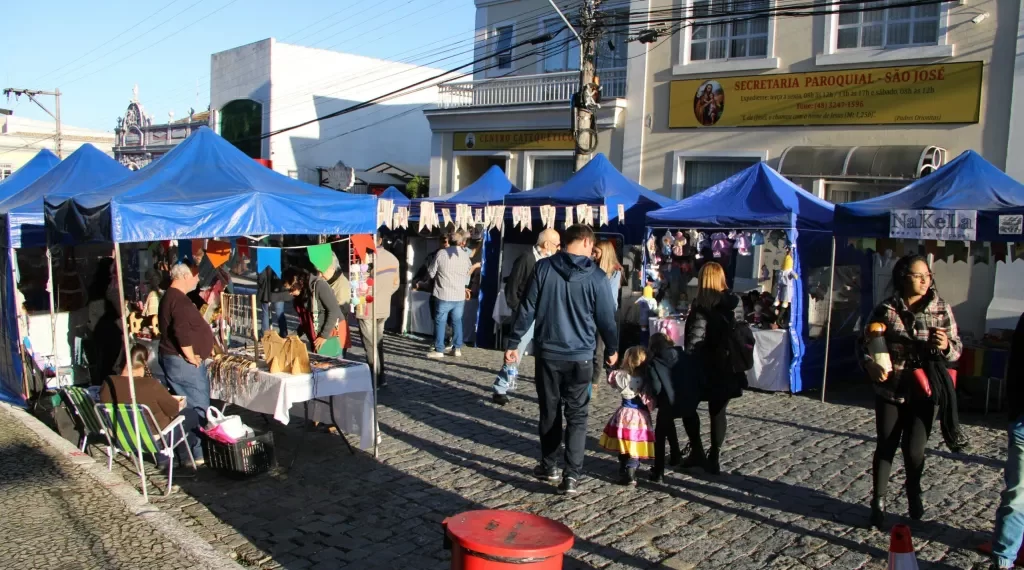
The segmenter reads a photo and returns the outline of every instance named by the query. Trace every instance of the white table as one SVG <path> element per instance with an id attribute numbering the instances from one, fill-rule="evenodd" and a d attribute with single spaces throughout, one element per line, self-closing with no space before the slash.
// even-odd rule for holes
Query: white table
<path id="1" fill-rule="evenodd" d="M 324 370 L 314 369 L 313 374 L 272 374 L 264 370 L 257 371 L 255 380 L 250 381 L 242 390 L 229 390 L 222 386 L 211 387 L 211 397 L 260 413 L 270 415 L 283 424 L 288 424 L 293 416 L 304 417 L 309 420 L 334 425 L 341 431 L 360 435 L 360 449 L 371 450 L 374 444 L 374 411 L 372 382 L 369 367 L 364 363 L 342 360 L 344 366 Z"/>
<path id="2" fill-rule="evenodd" d="M 753 332 L 755 340 L 754 361 L 753 368 L 747 372 L 747 379 L 750 387 L 768 391 L 790 391 L 790 366 L 792 353 L 791 348 L 790 331 L 786 329 L 755 329 Z"/>

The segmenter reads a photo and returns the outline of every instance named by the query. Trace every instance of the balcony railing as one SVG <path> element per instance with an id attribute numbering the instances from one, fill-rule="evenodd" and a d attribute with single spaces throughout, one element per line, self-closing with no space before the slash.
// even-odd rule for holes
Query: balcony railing
<path id="1" fill-rule="evenodd" d="M 571 96 L 578 88 L 579 72 L 564 72 L 514 76 L 455 83 L 447 83 L 439 86 L 439 108 L 446 109 L 476 106 L 489 106 L 531 104 L 555 102 L 568 102 Z M 625 97 L 626 85 L 626 68 L 604 70 L 598 73 L 602 88 L 602 98 L 607 99 Z"/>

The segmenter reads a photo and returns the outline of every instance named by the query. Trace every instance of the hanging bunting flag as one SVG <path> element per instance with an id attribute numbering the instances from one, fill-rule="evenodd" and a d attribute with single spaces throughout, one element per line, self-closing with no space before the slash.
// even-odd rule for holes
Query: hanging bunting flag
<path id="1" fill-rule="evenodd" d="M 517 229 L 522 229 L 524 221 L 522 215 L 523 206 L 512 206 L 512 215 L 513 227 Z"/>
<path id="2" fill-rule="evenodd" d="M 206 250 L 206 254 L 210 261 L 214 269 L 218 268 L 225 264 L 230 259 L 231 253 L 231 243 L 215 240 L 209 240 Z"/>
<path id="3" fill-rule="evenodd" d="M 310 246 L 306 248 L 309 259 L 315 268 L 322 273 L 330 269 L 333 262 L 333 256 L 330 244 L 319 244 Z"/>
<path id="4" fill-rule="evenodd" d="M 546 229 L 551 229 L 555 227 L 556 211 L 556 207 L 549 205 L 544 205 L 539 207 L 540 214 L 542 223 Z"/>
<path id="5" fill-rule="evenodd" d="M 925 251 L 925 255 L 930 255 L 937 259 L 938 259 L 939 248 L 936 241 L 932 240 L 926 240 L 924 244 Z"/>
<path id="6" fill-rule="evenodd" d="M 608 209 L 606 205 L 601 205 L 599 208 L 599 220 L 600 226 L 607 226 L 609 221 L 608 216 Z"/>
<path id="7" fill-rule="evenodd" d="M 420 202 L 420 222 L 421 230 L 430 230 L 437 225 L 437 217 L 435 209 L 435 204 L 432 202 Z"/>
<path id="8" fill-rule="evenodd" d="M 399 207 L 400 221 L 400 226 L 404 229 L 408 229 L 409 223 L 410 211 L 410 207 Z"/>
<path id="9" fill-rule="evenodd" d="M 585 224 L 592 227 L 594 226 L 594 218 L 595 210 L 592 205 L 586 205 L 584 209 Z"/>
<path id="10" fill-rule="evenodd" d="M 573 209 L 570 205 L 565 208 L 565 217 L 564 228 L 567 229 L 573 225 Z"/>
<path id="11" fill-rule="evenodd" d="M 473 221 L 475 226 L 483 225 L 483 213 L 481 208 L 477 208 L 473 210 Z"/>
<path id="12" fill-rule="evenodd" d="M 452 224 L 452 220 L 450 210 L 446 209 L 441 210 L 443 222 L 445 228 Z"/>
<path id="13" fill-rule="evenodd" d="M 618 223 L 621 224 L 625 223 L 625 204 L 617 204 L 617 215 Z"/>
<path id="14" fill-rule="evenodd" d="M 988 244 L 984 242 L 971 242 L 971 254 L 976 264 L 988 264 L 990 260 L 990 254 Z"/>
<path id="15" fill-rule="evenodd" d="M 250 249 L 246 238 L 238 238 L 236 241 L 237 246 L 237 250 L 240 255 L 247 257 L 250 255 Z"/>
<path id="16" fill-rule="evenodd" d="M 277 248 L 257 248 L 255 251 L 257 274 L 262 273 L 263 270 L 268 267 L 279 277 L 282 275 L 281 266 L 281 250 Z"/>
<path id="17" fill-rule="evenodd" d="M 461 205 L 463 212 L 462 216 L 463 224 L 462 229 L 467 230 L 473 225 L 473 216 L 472 207 L 468 205 L 465 204 Z"/>
<path id="18" fill-rule="evenodd" d="M 1007 254 L 1007 244 L 1000 242 L 992 242 L 992 254 L 994 262 L 1006 262 Z"/>
<path id="19" fill-rule="evenodd" d="M 1018 242 L 1012 244 L 1012 256 L 1011 260 L 1015 261 L 1018 259 L 1024 259 L 1024 243 Z"/>
<path id="20" fill-rule="evenodd" d="M 373 236 L 369 234 L 357 234 L 351 236 L 351 246 L 361 263 L 367 263 L 366 258 L 367 251 L 376 251 Z"/>
<path id="21" fill-rule="evenodd" d="M 178 240 L 177 249 L 177 262 L 182 263 L 186 261 L 194 263 L 193 247 L 191 240 Z"/>
<path id="22" fill-rule="evenodd" d="M 394 206 L 393 200 L 389 199 L 378 199 L 377 206 L 377 227 L 384 226 L 391 227 L 390 224 L 392 220 L 392 214 Z"/>
<path id="23" fill-rule="evenodd" d="M 494 218 L 495 222 L 495 229 L 501 231 L 503 226 L 505 206 L 499 206 L 501 205 L 495 207 L 495 214 Z"/>
<path id="24" fill-rule="evenodd" d="M 191 251 L 194 257 L 198 257 L 200 253 L 204 250 L 205 244 L 205 240 L 200 239 L 196 239 L 191 241 Z"/>
<path id="25" fill-rule="evenodd" d="M 523 228 L 528 231 L 532 231 L 532 216 L 531 211 L 529 207 L 523 207 Z"/>
<path id="26" fill-rule="evenodd" d="M 400 208 L 393 212 L 392 217 L 392 225 L 390 226 L 393 230 L 401 227 L 401 216 L 402 218 L 401 208 Z"/>
<path id="27" fill-rule="evenodd" d="M 585 225 L 587 224 L 585 214 L 587 206 L 582 204 L 575 207 L 575 216 L 579 223 Z"/>
<path id="28" fill-rule="evenodd" d="M 484 207 L 483 212 L 483 224 L 486 231 L 490 231 L 494 226 L 493 213 L 494 215 L 494 206 L 489 205 Z"/>

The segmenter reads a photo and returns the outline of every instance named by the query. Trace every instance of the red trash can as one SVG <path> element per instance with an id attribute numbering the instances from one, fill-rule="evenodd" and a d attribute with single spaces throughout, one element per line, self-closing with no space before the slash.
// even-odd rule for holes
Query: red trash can
<path id="1" fill-rule="evenodd" d="M 563 566 L 563 554 L 573 546 L 574 536 L 571 530 L 561 523 L 539 516 L 521 512 L 494 510 L 478 510 L 467 512 L 445 519 L 442 523 L 446 533 L 446 547 L 449 540 L 452 553 L 451 570 L 521 570 L 527 568 L 537 570 L 560 570 Z"/>

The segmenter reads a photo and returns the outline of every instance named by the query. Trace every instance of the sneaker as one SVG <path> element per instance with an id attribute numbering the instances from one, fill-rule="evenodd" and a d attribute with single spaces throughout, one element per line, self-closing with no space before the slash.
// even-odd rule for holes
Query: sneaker
<path id="1" fill-rule="evenodd" d="M 457 358 L 461 358 L 462 357 L 462 353 L 461 349 L 454 349 L 453 352 L 453 356 Z"/>
<path id="2" fill-rule="evenodd" d="M 570 477 L 564 477 L 558 488 L 558 494 L 563 495 L 576 495 L 579 493 L 578 488 L 578 482 L 576 478 Z"/>
<path id="3" fill-rule="evenodd" d="M 505 394 L 494 394 L 492 399 L 494 403 L 499 404 L 497 405 L 503 406 L 507 405 L 510 401 L 509 397 Z"/>
<path id="4" fill-rule="evenodd" d="M 538 465 L 534 468 L 533 473 L 534 477 L 543 481 L 554 482 L 558 481 L 561 475 L 560 471 L 556 467 L 549 468 L 545 468 L 541 465 Z"/>
<path id="5" fill-rule="evenodd" d="M 426 357 L 429 359 L 443 359 L 445 355 L 443 353 L 435 351 L 431 351 L 427 353 Z"/>
<path id="6" fill-rule="evenodd" d="M 636 478 L 635 476 L 636 472 L 635 468 L 626 468 L 620 475 L 619 484 L 625 486 L 632 486 L 636 485 Z"/>

